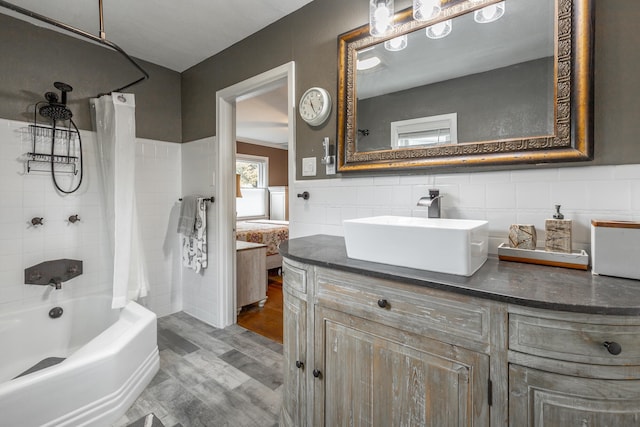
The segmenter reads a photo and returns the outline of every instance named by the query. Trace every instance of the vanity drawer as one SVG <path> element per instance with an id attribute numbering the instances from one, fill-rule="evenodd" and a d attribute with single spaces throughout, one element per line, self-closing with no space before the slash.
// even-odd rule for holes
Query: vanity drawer
<path id="1" fill-rule="evenodd" d="M 586 321 L 586 316 L 577 315 L 575 320 L 569 313 L 561 318 L 543 317 L 509 313 L 509 349 L 515 351 L 527 354 L 566 361 L 610 365 L 640 365 L 640 321 L 636 318 L 629 318 L 598 316 L 591 316 L 596 322 Z M 616 355 L 611 353 L 617 353 L 616 344 L 620 347 L 620 353 Z"/>
<path id="2" fill-rule="evenodd" d="M 477 349 L 486 350 L 490 341 L 489 334 L 490 309 L 484 301 L 479 301 L 470 297 L 448 293 L 421 286 L 405 284 L 326 269 L 316 268 L 315 274 L 317 304 L 414 333 L 464 345 L 470 341 L 480 344 Z"/>
<path id="3" fill-rule="evenodd" d="M 301 267 L 296 266 L 294 262 L 283 258 L 282 270 L 283 272 L 283 283 L 284 289 L 293 293 L 307 294 L 307 270 Z"/>

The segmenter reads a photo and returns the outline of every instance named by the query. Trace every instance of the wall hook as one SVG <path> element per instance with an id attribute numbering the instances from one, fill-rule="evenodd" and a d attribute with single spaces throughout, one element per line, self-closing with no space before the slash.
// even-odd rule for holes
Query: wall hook
<path id="1" fill-rule="evenodd" d="M 74 215 L 69 216 L 68 220 L 70 223 L 74 223 L 80 221 L 78 214 L 74 214 Z"/>
<path id="2" fill-rule="evenodd" d="M 43 225 L 43 217 L 35 217 L 31 219 L 31 224 L 34 226 Z"/>

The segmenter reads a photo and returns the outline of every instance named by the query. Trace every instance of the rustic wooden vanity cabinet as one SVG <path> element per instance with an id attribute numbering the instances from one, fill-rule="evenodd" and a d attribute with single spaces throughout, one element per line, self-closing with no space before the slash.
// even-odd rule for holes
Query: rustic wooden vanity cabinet
<path id="1" fill-rule="evenodd" d="M 545 310 L 528 310 L 512 307 L 509 314 L 509 418 L 511 426 L 640 426 L 640 319 L 636 317 L 604 316 L 556 312 Z"/>
<path id="2" fill-rule="evenodd" d="M 285 331 L 284 335 L 285 379 L 281 423 L 286 426 L 548 426 L 640 426 L 640 318 L 631 307 L 593 306 L 594 311 L 618 311 L 624 314 L 605 315 L 526 306 L 520 294 L 499 289 L 505 277 L 513 280 L 519 265 L 490 260 L 479 277 L 454 279 L 450 276 L 356 261 L 341 256 L 344 249 L 337 237 L 317 236 L 289 241 L 283 249 Z M 611 284 L 635 285 L 640 294 L 640 282 L 602 278 L 599 292 Z M 482 297 L 476 281 L 489 282 L 492 275 L 496 293 Z M 296 243 L 329 245 L 326 251 L 294 251 Z M 525 266 L 523 272 L 544 281 L 545 267 Z M 575 272 L 553 280 L 576 280 Z M 570 306 L 556 296 L 556 308 Z M 565 274 L 563 269 L 553 269 L 554 276 Z M 637 304 L 639 296 L 632 296 L 630 304 Z M 530 305 L 546 305 L 532 298 Z M 574 311 L 590 309 L 575 304 Z M 566 284 L 569 293 L 578 284 Z M 383 270 L 402 274 L 380 274 Z M 592 283 L 584 288 L 595 290 Z"/>

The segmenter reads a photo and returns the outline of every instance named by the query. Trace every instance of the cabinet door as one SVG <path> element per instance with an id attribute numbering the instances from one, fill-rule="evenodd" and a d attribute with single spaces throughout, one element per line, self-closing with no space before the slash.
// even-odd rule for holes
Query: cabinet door
<path id="1" fill-rule="evenodd" d="M 611 380 L 580 378 L 551 373 L 515 365 L 509 365 L 509 423 L 511 427 L 549 427 L 564 426 L 595 427 L 604 426 L 619 427 L 640 425 L 640 380 Z"/>
<path id="2" fill-rule="evenodd" d="M 283 295 L 284 311 L 283 350 L 285 363 L 284 374 L 283 403 L 282 401 L 283 424 L 289 426 L 306 426 L 306 389 L 305 372 L 307 368 L 306 363 L 306 302 L 290 294 L 285 288 Z"/>
<path id="3" fill-rule="evenodd" d="M 319 307 L 316 311 L 316 364 L 324 362 L 322 367 L 315 366 L 321 373 L 314 381 L 315 404 L 314 425 L 337 426 L 487 426 L 489 422 L 489 411 L 487 399 L 488 371 L 488 357 L 484 355 L 342 313 Z"/>

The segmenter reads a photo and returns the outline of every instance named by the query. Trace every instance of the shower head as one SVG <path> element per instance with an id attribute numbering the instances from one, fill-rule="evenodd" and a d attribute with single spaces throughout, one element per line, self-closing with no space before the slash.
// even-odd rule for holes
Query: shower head
<path id="1" fill-rule="evenodd" d="M 73 90 L 71 86 L 65 83 L 59 82 L 55 82 L 53 86 L 62 92 L 60 102 L 56 93 L 52 92 L 45 92 L 45 98 L 49 104 L 40 107 L 39 112 L 41 116 L 55 120 L 69 120 L 73 115 L 71 111 L 66 107 L 67 93 Z"/>
<path id="2" fill-rule="evenodd" d="M 73 115 L 72 113 L 65 105 L 57 103 L 50 103 L 47 105 L 42 106 L 39 110 L 39 114 L 43 117 L 58 121 L 69 120 Z"/>

